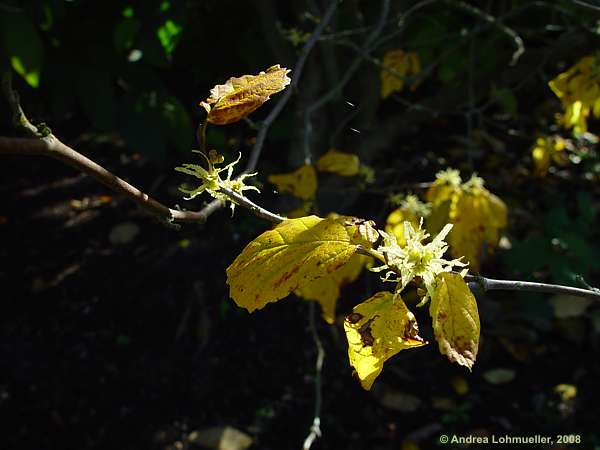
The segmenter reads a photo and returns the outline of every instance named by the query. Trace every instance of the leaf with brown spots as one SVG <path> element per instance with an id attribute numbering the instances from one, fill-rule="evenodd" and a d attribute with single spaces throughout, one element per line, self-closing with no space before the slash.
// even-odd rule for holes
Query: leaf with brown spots
<path id="1" fill-rule="evenodd" d="M 408 309 L 401 298 L 390 292 L 379 292 L 354 308 L 352 313 L 345 320 L 344 327 L 349 345 L 348 351 L 350 363 L 354 368 L 364 389 L 369 390 L 375 380 L 382 371 L 384 362 L 404 349 L 422 346 L 428 343 L 418 336 L 418 328 L 415 317 Z"/>
<path id="2" fill-rule="evenodd" d="M 258 108 L 269 99 L 271 95 L 279 92 L 285 88 L 291 81 L 287 75 L 291 70 L 275 65 L 256 75 L 246 75 L 239 77 L 232 77 L 224 85 L 216 85 L 211 91 L 211 96 L 199 104 L 208 112 L 207 122 L 218 125 L 224 125 L 236 122 L 247 116 Z"/>
<path id="3" fill-rule="evenodd" d="M 435 337 L 438 342 L 441 353 L 447 355 L 449 360 L 471 369 L 476 359 L 478 351 L 480 331 L 480 324 L 476 300 L 466 283 L 459 274 L 451 273 L 443 273 L 438 276 L 434 293 L 431 299 L 430 312 Z"/>
<path id="4" fill-rule="evenodd" d="M 267 303 L 276 301 L 285 297 L 290 293 L 317 279 L 333 273 L 347 262 L 357 249 L 357 245 L 351 233 L 351 228 L 345 224 L 347 217 L 331 217 L 323 219 L 313 215 L 296 219 L 287 219 L 273 229 L 262 234 L 248 244 L 227 270 L 227 282 L 230 287 L 230 295 L 238 306 L 246 308 L 250 312 L 264 307 Z"/>

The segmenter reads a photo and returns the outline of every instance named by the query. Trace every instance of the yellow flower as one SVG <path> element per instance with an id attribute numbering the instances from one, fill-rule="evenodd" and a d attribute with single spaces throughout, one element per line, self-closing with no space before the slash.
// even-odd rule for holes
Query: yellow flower
<path id="1" fill-rule="evenodd" d="M 377 271 L 388 270 L 383 281 L 390 281 L 399 283 L 399 287 L 396 291 L 397 294 L 413 280 L 418 276 L 422 279 L 427 291 L 420 304 L 424 304 L 433 293 L 435 286 L 435 277 L 441 273 L 452 271 L 454 267 L 463 267 L 467 265 L 459 259 L 447 260 L 442 258 L 449 246 L 444 240 L 452 228 L 452 224 L 445 225 L 438 235 L 428 243 L 422 243 L 430 236 L 422 228 L 422 220 L 417 229 L 408 221 L 404 222 L 404 235 L 406 242 L 403 247 L 399 246 L 395 235 L 379 231 L 383 239 L 383 244 L 378 249 L 384 256 L 386 264 L 373 270 Z"/>
<path id="2" fill-rule="evenodd" d="M 249 177 L 256 175 L 256 173 L 250 174 L 242 174 L 236 179 L 231 180 L 234 166 L 240 161 L 241 153 L 235 161 L 221 168 L 215 167 L 224 161 L 221 155 L 211 154 L 209 159 L 201 151 L 192 151 L 202 155 L 206 160 L 208 169 L 204 169 L 202 166 L 193 164 L 184 164 L 180 167 L 176 167 L 174 170 L 194 176 L 202 180 L 202 184 L 198 187 L 191 190 L 180 187 L 179 190 L 187 194 L 186 200 L 190 200 L 204 192 L 208 192 L 211 196 L 224 202 L 230 201 L 232 214 L 236 204 L 226 195 L 220 192 L 221 188 L 225 188 L 241 194 L 246 190 L 254 190 L 260 192 L 257 187 L 245 185 L 244 180 Z M 221 178 L 220 173 L 226 171 L 227 175 L 225 179 Z"/>

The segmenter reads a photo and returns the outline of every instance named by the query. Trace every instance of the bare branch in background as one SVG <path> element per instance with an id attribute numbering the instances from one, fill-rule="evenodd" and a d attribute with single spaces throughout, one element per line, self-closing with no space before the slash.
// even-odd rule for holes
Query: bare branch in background
<path id="1" fill-rule="evenodd" d="M 334 88 L 321 97 L 307 108 L 304 114 L 304 144 L 305 160 L 310 161 L 311 157 L 310 146 L 310 142 L 312 130 L 311 116 L 314 113 L 338 95 L 349 81 L 360 66 L 363 60 L 362 54 L 369 54 L 375 47 L 374 43 L 380 35 L 384 28 L 389 14 L 390 4 L 390 0 L 383 0 L 380 15 L 377 23 L 374 29 L 369 35 L 361 48 L 361 56 L 357 57 L 346 71 L 342 79 L 336 84 Z"/>
<path id="2" fill-rule="evenodd" d="M 298 85 L 306 60 L 312 49 L 320 37 L 323 31 L 329 23 L 342 0 L 332 0 L 328 9 L 309 39 L 303 47 L 301 51 L 292 73 L 292 81 L 290 85 L 282 95 L 265 120 L 259 126 L 260 128 L 258 133 L 246 167 L 243 173 L 247 173 L 251 172 L 255 169 L 261 154 L 268 131 L 271 125 L 279 115 L 296 89 Z M 222 201 L 214 200 L 200 211 L 207 217 L 223 206 Z"/>

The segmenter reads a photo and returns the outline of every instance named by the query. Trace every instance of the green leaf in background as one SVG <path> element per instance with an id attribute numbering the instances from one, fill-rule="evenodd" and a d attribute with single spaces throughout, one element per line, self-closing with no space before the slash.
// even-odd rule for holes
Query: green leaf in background
<path id="1" fill-rule="evenodd" d="M 158 28 L 156 34 L 167 56 L 170 56 L 174 50 L 178 42 L 181 35 L 182 30 L 182 26 L 170 19 L 168 19 Z"/>
<path id="2" fill-rule="evenodd" d="M 43 43 L 36 29 L 28 17 L 20 13 L 11 13 L 9 14 L 0 14 L 0 31 L 5 52 L 8 56 L 11 66 L 32 88 L 38 88 L 43 63 L 44 51 Z"/>

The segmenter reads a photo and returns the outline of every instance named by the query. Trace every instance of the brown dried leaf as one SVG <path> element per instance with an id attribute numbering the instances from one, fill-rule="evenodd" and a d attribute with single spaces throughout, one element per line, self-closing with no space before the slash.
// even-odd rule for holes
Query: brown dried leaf
<path id="1" fill-rule="evenodd" d="M 239 77 L 232 77 L 224 85 L 216 85 L 211 91 L 211 96 L 204 101 L 200 102 L 200 106 L 204 107 L 208 113 L 207 122 L 218 125 L 224 125 L 236 122 L 247 116 L 258 108 L 274 94 L 284 89 L 291 81 L 287 74 L 291 70 L 275 65 L 256 75 L 246 75 Z"/>

